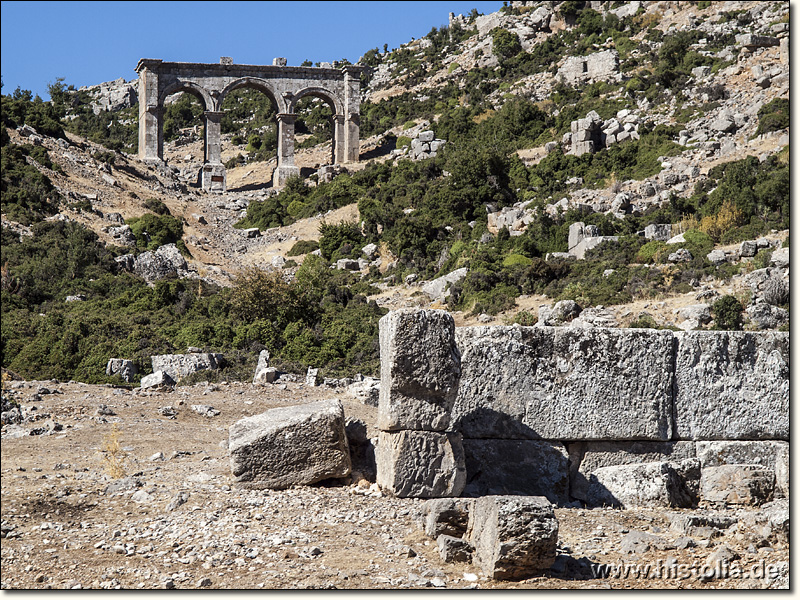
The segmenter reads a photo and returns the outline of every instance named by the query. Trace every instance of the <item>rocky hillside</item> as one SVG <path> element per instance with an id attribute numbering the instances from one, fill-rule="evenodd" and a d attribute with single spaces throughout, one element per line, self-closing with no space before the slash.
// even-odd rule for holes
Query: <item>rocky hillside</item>
<path id="1" fill-rule="evenodd" d="M 312 100 L 301 106 L 297 161 L 304 178 L 276 191 L 270 185 L 276 141 L 270 103 L 252 90 L 241 91 L 225 109 L 223 159 L 228 167 L 228 193 L 208 196 L 196 186 L 202 154 L 198 105 L 185 95 L 169 104 L 164 166 L 146 166 L 136 158 L 136 86 L 123 79 L 77 90 L 60 82 L 51 88 L 52 102 L 38 102 L 21 90 L 3 98 L 3 366 L 29 377 L 60 377 L 103 381 L 104 362 L 112 356 L 131 358 L 146 372 L 150 353 L 181 351 L 188 345 L 241 354 L 238 367 L 247 374 L 259 349 L 267 348 L 291 370 L 314 366 L 348 375 L 375 370 L 377 363 L 377 320 L 386 310 L 405 306 L 444 307 L 454 313 L 457 323 L 500 322 L 672 328 L 788 329 L 788 184 L 789 6 L 781 2 L 514 2 L 495 14 L 450 15 L 449 24 L 396 49 L 369 49 L 359 61 L 373 68 L 363 82 L 361 163 L 330 168 L 325 106 Z M 283 282 L 270 302 L 254 294 L 264 277 Z M 142 310 L 161 312 L 149 319 L 137 316 Z M 275 307 L 294 306 L 275 318 Z"/>

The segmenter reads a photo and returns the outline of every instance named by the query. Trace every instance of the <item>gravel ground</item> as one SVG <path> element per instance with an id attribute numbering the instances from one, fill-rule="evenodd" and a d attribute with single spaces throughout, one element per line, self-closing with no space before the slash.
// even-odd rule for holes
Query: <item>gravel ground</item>
<path id="1" fill-rule="evenodd" d="M 280 491 L 244 491 L 233 487 L 226 445 L 229 426 L 239 419 L 275 407 L 339 396 L 348 417 L 363 420 L 373 438 L 376 410 L 332 389 L 292 383 L 262 387 L 237 383 L 188 386 L 161 392 L 134 392 L 113 387 L 51 382 L 13 382 L 27 418 L 21 425 L 4 425 L 2 431 L 2 589 L 123 589 L 218 588 L 225 589 L 570 588 L 738 588 L 787 587 L 789 546 L 756 534 L 742 525 L 749 510 L 712 511 L 740 521 L 727 529 L 711 528 L 687 537 L 670 528 L 669 511 L 559 508 L 559 556 L 552 570 L 539 577 L 513 582 L 491 581 L 469 563 L 444 563 L 434 541 L 426 538 L 417 519 L 424 501 L 386 497 L 378 490 L 368 466 L 348 480 Z M 592 577 L 591 568 L 604 563 L 662 567 L 670 562 L 701 569 L 708 556 L 727 548 L 734 557 L 731 564 L 751 577 L 702 579 L 693 574 L 686 578 Z M 123 478 L 113 479 L 106 473 L 102 448 L 114 438 L 114 431 L 125 454 Z M 775 565 L 776 579 L 757 578 L 760 565 Z M 191 405 L 210 405 L 220 413 L 212 418 L 197 413 Z"/>

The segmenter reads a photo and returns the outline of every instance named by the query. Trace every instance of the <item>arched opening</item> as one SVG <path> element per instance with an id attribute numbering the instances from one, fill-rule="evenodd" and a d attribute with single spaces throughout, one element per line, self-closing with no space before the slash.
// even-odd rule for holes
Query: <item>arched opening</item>
<path id="1" fill-rule="evenodd" d="M 344 132 L 342 127 L 344 115 L 343 107 L 336 96 L 323 88 L 309 88 L 298 91 L 289 110 L 297 115 L 297 123 L 301 123 L 300 127 L 296 126 L 296 131 L 308 136 L 298 140 L 300 148 L 312 147 L 330 140 L 331 144 L 327 162 L 332 165 L 344 161 Z"/>
<path id="2" fill-rule="evenodd" d="M 336 130 L 334 120 L 335 110 L 331 101 L 324 96 L 313 94 L 308 94 L 300 99 L 295 106 L 295 112 L 297 116 L 295 123 L 295 135 L 298 149 L 306 149 L 325 144 L 330 144 L 327 154 L 330 164 L 335 163 L 335 142 Z"/>
<path id="3" fill-rule="evenodd" d="M 163 158 L 166 162 L 178 168 L 179 177 L 184 183 L 194 186 L 200 185 L 199 173 L 202 166 L 207 160 L 206 125 L 205 115 L 208 100 L 202 93 L 192 87 L 186 86 L 167 91 L 163 99 L 160 138 Z"/>
<path id="4" fill-rule="evenodd" d="M 221 122 L 222 161 L 227 170 L 232 171 L 229 176 L 232 189 L 257 189 L 271 184 L 273 168 L 277 163 L 278 135 L 278 127 L 276 119 L 279 109 L 278 104 L 271 90 L 258 80 L 244 79 L 230 86 L 221 95 L 220 110 L 222 114 Z M 252 181 L 240 180 L 235 169 L 254 163 L 266 163 L 265 169 L 251 168 L 247 172 L 255 171 Z"/>

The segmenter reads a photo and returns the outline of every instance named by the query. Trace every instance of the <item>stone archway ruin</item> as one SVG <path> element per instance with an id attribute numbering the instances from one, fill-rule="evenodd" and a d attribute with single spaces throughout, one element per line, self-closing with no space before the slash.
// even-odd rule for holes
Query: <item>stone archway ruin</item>
<path id="1" fill-rule="evenodd" d="M 311 95 L 321 97 L 333 108 L 333 141 L 332 158 L 334 163 L 358 162 L 359 156 L 360 98 L 360 74 L 367 68 L 349 65 L 340 68 L 324 67 L 285 67 L 285 59 L 275 59 L 274 64 L 266 66 L 233 64 L 231 59 L 224 56 L 218 64 L 165 62 L 159 59 L 141 59 L 136 68 L 139 78 L 139 157 L 145 161 L 163 161 L 163 128 L 164 102 L 168 95 L 183 91 L 196 95 L 203 105 L 205 124 L 205 144 L 202 186 L 205 191 L 222 192 L 226 191 L 226 171 L 221 159 L 220 126 L 222 114 L 221 107 L 226 95 L 233 90 L 246 87 L 260 90 L 269 96 L 277 107 L 278 142 L 277 165 L 273 178 L 274 187 L 282 187 L 290 177 L 299 175 L 299 168 L 294 165 L 294 126 L 296 118 L 295 107 L 300 98 Z"/>

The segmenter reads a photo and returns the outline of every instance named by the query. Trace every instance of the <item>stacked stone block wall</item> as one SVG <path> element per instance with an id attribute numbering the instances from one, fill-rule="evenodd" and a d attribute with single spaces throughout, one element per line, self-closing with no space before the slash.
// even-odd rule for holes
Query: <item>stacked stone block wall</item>
<path id="1" fill-rule="evenodd" d="M 788 493 L 789 379 L 789 333 L 721 332 L 680 332 L 625 329 L 486 326 L 455 329 L 447 312 L 406 310 L 390 313 L 381 322 L 381 357 L 382 369 L 380 422 L 386 436 L 402 432 L 426 451 L 398 451 L 397 443 L 380 440 L 379 484 L 392 493 L 417 496 L 511 494 L 546 496 L 552 503 L 563 504 L 576 500 L 590 504 L 646 505 L 693 505 L 721 479 L 712 470 L 741 466 L 736 476 L 751 481 L 773 478 L 766 496 L 782 496 Z M 436 482 L 422 485 L 424 494 L 406 493 L 422 482 Z M 455 465 L 449 476 L 445 465 Z M 458 465 L 459 449 L 465 461 Z"/>

